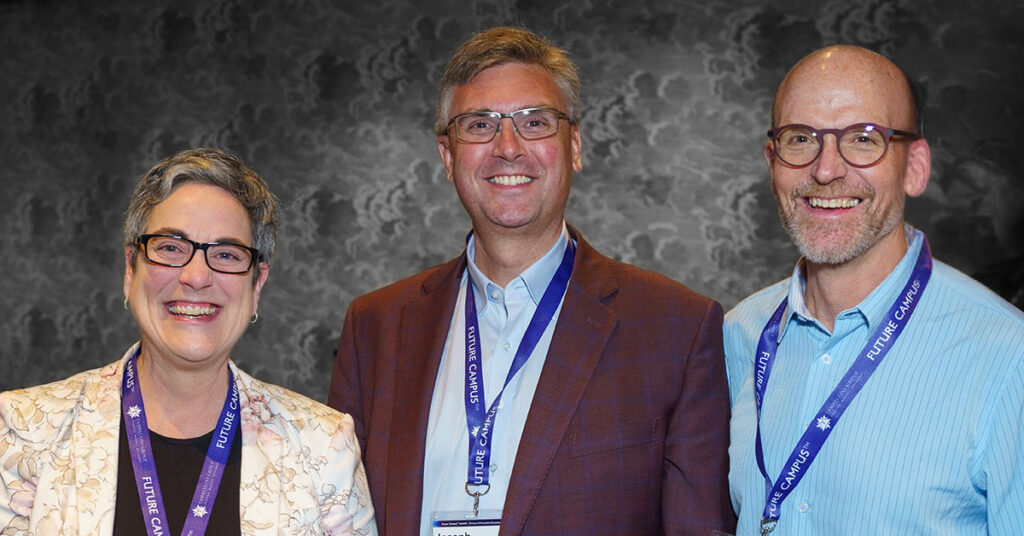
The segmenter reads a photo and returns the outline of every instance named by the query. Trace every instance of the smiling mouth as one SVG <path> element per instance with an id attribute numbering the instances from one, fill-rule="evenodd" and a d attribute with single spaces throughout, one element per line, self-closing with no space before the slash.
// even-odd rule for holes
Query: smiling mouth
<path id="1" fill-rule="evenodd" d="M 533 181 L 533 178 L 525 175 L 497 175 L 499 176 L 494 176 L 487 179 L 489 183 L 505 186 L 515 186 L 528 183 Z"/>
<path id="2" fill-rule="evenodd" d="M 808 204 L 811 208 L 834 209 L 847 209 L 855 207 L 859 205 L 862 199 L 846 197 L 842 198 L 831 198 L 809 197 L 806 199 Z"/>
<path id="3" fill-rule="evenodd" d="M 173 315 L 191 319 L 203 318 L 211 316 L 215 314 L 218 309 L 212 305 L 197 305 L 173 304 L 168 307 L 169 312 Z"/>

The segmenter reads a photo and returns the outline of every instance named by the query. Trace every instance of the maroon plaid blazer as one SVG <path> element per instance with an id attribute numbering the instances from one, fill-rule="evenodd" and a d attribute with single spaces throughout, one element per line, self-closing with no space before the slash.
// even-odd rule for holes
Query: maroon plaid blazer
<path id="1" fill-rule="evenodd" d="M 521 439 L 504 508 L 501 535 L 709 535 L 713 529 L 733 530 L 735 522 L 728 495 L 729 402 L 722 346 L 722 310 L 720 305 L 665 277 L 618 262 L 599 254 L 580 237 L 574 268 Z M 433 389 L 466 262 L 463 256 L 354 300 L 346 314 L 330 388 L 328 405 L 352 415 L 362 450 L 378 526 L 382 535 L 407 536 L 419 534 L 426 430 Z"/>

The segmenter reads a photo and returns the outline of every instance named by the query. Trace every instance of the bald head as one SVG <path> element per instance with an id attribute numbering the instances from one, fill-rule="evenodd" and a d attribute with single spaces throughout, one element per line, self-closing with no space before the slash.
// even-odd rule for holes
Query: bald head
<path id="1" fill-rule="evenodd" d="M 772 115 L 773 127 L 794 123 L 809 124 L 817 128 L 841 128 L 851 123 L 870 122 L 897 129 L 915 132 L 919 130 L 915 99 L 906 75 L 900 68 L 887 58 L 862 47 L 847 45 L 838 45 L 820 49 L 803 58 L 787 73 L 776 92 Z M 834 125 L 823 125 L 799 119 L 806 116 L 821 117 L 826 109 L 838 116 L 847 116 L 856 109 L 860 114 L 869 109 L 871 117 L 849 117 Z"/>

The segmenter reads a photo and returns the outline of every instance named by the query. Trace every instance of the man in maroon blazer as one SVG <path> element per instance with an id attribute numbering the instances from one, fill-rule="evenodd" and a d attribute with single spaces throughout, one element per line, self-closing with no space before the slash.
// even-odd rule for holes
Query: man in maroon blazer
<path id="1" fill-rule="evenodd" d="M 328 404 L 352 415 L 363 451 L 378 527 L 387 535 L 496 534 L 500 522 L 500 535 L 709 534 L 715 529 L 732 530 L 735 522 L 727 492 L 728 398 L 721 338 L 721 306 L 662 276 L 611 260 L 597 252 L 563 219 L 573 172 L 581 169 L 579 80 L 565 52 L 523 29 L 496 28 L 475 35 L 456 52 L 442 77 L 436 134 L 443 165 L 474 225 L 465 251 L 455 259 L 352 301 L 344 324 Z"/>

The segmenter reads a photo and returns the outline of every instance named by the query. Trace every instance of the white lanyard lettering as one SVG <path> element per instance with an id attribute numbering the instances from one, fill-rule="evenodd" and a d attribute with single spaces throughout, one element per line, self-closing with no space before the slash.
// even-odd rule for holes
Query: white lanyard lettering
<path id="1" fill-rule="evenodd" d="M 142 397 L 138 387 L 136 361 L 139 351 L 126 361 L 122 388 L 122 408 L 139 497 L 148 534 L 152 536 L 164 536 L 169 530 L 153 454 L 151 441 Z M 186 536 L 200 536 L 205 533 L 238 425 L 239 413 L 239 397 L 237 387 L 229 368 L 229 389 L 217 426 L 214 432 L 182 532 Z"/>
<path id="2" fill-rule="evenodd" d="M 485 405 L 482 365 L 479 355 L 479 329 L 471 274 L 467 274 L 467 284 L 465 308 L 466 325 L 465 350 L 465 404 L 469 434 L 469 462 L 465 491 L 474 498 L 474 515 L 479 511 L 479 497 L 489 492 L 489 470 L 494 416 L 505 388 L 529 358 L 555 313 L 566 290 L 574 262 L 575 247 L 571 239 L 559 266 L 544 293 L 520 343 L 502 388 L 486 412 Z M 476 487 L 483 487 L 483 491 L 476 491 Z"/>
<path id="3" fill-rule="evenodd" d="M 766 501 L 762 518 L 762 536 L 769 534 L 778 523 L 781 504 L 801 480 L 848 406 L 870 377 L 899 337 L 920 300 L 920 296 L 928 282 L 933 267 L 928 243 L 925 239 L 910 278 L 896 302 L 890 307 L 884 322 L 877 326 L 863 349 L 807 427 L 785 464 L 782 474 L 773 484 L 766 471 L 761 437 L 761 412 L 765 391 L 778 348 L 778 337 L 783 314 L 789 300 L 785 297 L 762 331 L 756 354 L 755 399 L 757 414 L 755 453 L 759 469 L 765 479 Z"/>

